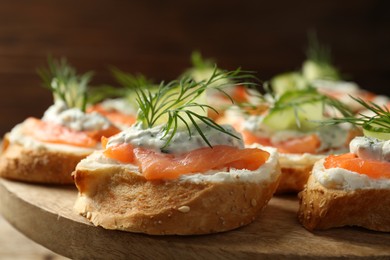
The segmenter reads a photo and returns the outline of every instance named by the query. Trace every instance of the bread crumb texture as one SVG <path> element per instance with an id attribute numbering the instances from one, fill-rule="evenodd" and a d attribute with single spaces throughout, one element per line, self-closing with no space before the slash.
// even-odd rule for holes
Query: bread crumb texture
<path id="1" fill-rule="evenodd" d="M 279 178 L 275 178 L 272 182 L 254 183 L 247 182 L 197 183 L 178 181 L 147 181 L 138 173 L 131 172 L 127 169 L 117 166 L 110 169 L 77 169 L 74 173 L 75 182 L 80 192 L 74 208 L 80 214 L 86 216 L 94 225 L 109 229 L 114 229 L 158 235 L 167 234 L 189 235 L 221 232 L 237 228 L 250 223 L 256 218 L 272 196 L 276 189 Z"/>

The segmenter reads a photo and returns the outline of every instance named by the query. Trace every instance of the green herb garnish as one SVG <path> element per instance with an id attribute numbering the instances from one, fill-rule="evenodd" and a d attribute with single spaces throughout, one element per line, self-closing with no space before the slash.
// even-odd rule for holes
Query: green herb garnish
<path id="1" fill-rule="evenodd" d="M 213 59 L 204 59 L 199 51 L 194 51 L 191 55 L 191 60 L 192 64 L 195 69 L 203 70 L 204 69 L 213 69 L 215 62 Z"/>
<path id="2" fill-rule="evenodd" d="M 88 85 L 91 79 L 93 74 L 92 72 L 88 72 L 82 75 L 77 75 L 75 69 L 68 64 L 67 60 L 63 58 L 59 60 L 55 60 L 50 57 L 48 59 L 48 68 L 44 68 L 38 69 L 38 73 L 43 81 L 44 86 L 52 91 L 55 101 L 60 100 L 64 102 L 68 108 L 78 108 L 85 112 L 86 107 L 87 103 L 87 95 Z"/>
<path id="3" fill-rule="evenodd" d="M 336 67 L 332 66 L 331 52 L 329 47 L 320 43 L 315 33 L 310 33 L 308 36 L 308 46 L 306 52 L 306 60 L 303 62 L 301 70 L 283 73 L 273 77 L 270 82 L 275 94 L 280 95 L 288 91 L 303 89 L 311 86 L 314 80 L 341 80 L 341 76 Z"/>
<path id="4" fill-rule="evenodd" d="M 310 32 L 308 35 L 308 46 L 306 51 L 306 55 L 307 59 L 320 64 L 324 64 L 331 65 L 332 61 L 331 54 L 331 49 L 326 45 L 321 44 L 319 41 L 317 36 L 315 32 Z"/>
<path id="5" fill-rule="evenodd" d="M 309 81 L 318 79 L 341 80 L 340 75 L 338 71 L 332 64 L 331 51 L 329 47 L 320 43 L 315 33 L 309 33 L 309 45 L 306 52 L 307 60 L 303 64 L 302 69 L 302 73 L 304 77 Z"/>
<path id="6" fill-rule="evenodd" d="M 152 81 L 141 74 L 135 74 L 127 73 L 122 71 L 114 67 L 110 69 L 113 76 L 118 83 L 122 87 L 118 87 L 110 85 L 103 85 L 92 88 L 89 95 L 89 102 L 93 104 L 100 102 L 107 98 L 125 98 L 131 103 L 135 103 L 135 90 L 140 87 L 145 88 L 156 88 Z"/>
<path id="7" fill-rule="evenodd" d="M 328 115 L 324 114 L 330 109 L 336 110 L 346 116 L 352 114 L 344 104 L 335 99 L 320 93 L 314 87 L 307 87 L 309 88 L 298 90 L 288 91 L 281 96 L 274 99 L 271 103 L 271 108 L 265 117 L 263 123 L 272 129 L 277 130 L 295 129 L 302 131 L 307 131 L 315 129 L 318 125 L 318 121 L 322 120 Z"/>
<path id="8" fill-rule="evenodd" d="M 158 125 L 163 125 L 162 131 L 164 132 L 163 137 L 168 137 L 165 146 L 168 145 L 179 128 L 186 128 L 191 137 L 194 128 L 206 143 L 211 147 L 211 145 L 204 133 L 200 124 L 204 124 L 225 134 L 238 138 L 238 137 L 227 131 L 207 116 L 207 110 L 210 109 L 218 113 L 213 107 L 207 105 L 206 98 L 206 90 L 212 88 L 222 92 L 229 97 L 224 91 L 225 84 L 214 84 L 229 81 L 241 81 L 251 77 L 252 75 L 243 74 L 240 69 L 233 71 L 223 71 L 219 70 L 215 67 L 211 76 L 207 80 L 195 81 L 189 76 L 184 76 L 177 80 L 172 81 L 167 84 L 162 82 L 157 91 L 153 92 L 147 89 L 141 88 L 137 88 L 137 102 L 139 106 L 139 112 L 136 120 L 145 128 L 151 128 Z M 245 85 L 250 83 L 245 81 L 240 83 Z"/>
<path id="9" fill-rule="evenodd" d="M 389 109 L 385 106 L 382 107 L 372 102 L 368 101 L 364 101 L 363 99 L 349 96 L 354 100 L 369 111 L 370 111 L 375 115 L 371 116 L 368 116 L 364 114 L 360 113 L 354 116 L 352 114 L 339 118 L 333 118 L 324 122 L 324 124 L 332 124 L 349 123 L 356 126 L 360 126 L 368 132 L 386 133 L 390 133 L 390 114 Z"/>

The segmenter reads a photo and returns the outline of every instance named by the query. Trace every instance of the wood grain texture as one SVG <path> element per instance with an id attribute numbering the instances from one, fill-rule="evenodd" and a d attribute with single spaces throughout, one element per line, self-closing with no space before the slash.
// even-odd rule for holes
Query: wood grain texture
<path id="1" fill-rule="evenodd" d="M 316 30 L 321 41 L 331 45 L 335 63 L 343 73 L 349 75 L 363 87 L 379 93 L 390 94 L 390 15 L 386 0 L 305 1 L 229 1 L 215 0 L 181 1 L 177 0 L 161 1 L 86 0 L 82 1 L 38 0 L 30 2 L 3 0 L 0 9 L 0 90 L 3 96 L 0 106 L 0 135 L 28 116 L 40 116 L 51 102 L 51 94 L 40 87 L 40 82 L 35 69 L 44 65 L 48 54 L 58 57 L 65 56 L 82 72 L 93 69 L 96 73 L 95 83 L 113 83 L 106 66 L 114 65 L 128 72 L 143 73 L 156 80 L 169 80 L 174 78 L 190 65 L 189 56 L 193 50 L 198 49 L 207 57 L 214 57 L 221 67 L 231 69 L 239 67 L 257 72 L 257 76 L 263 81 L 278 73 L 299 68 L 305 56 L 304 51 L 309 30 Z"/>
<path id="2" fill-rule="evenodd" d="M 16 230 L 0 215 L 0 259 L 5 260 L 13 260 L 17 259 L 24 260 L 22 259 L 35 260 L 49 259 L 54 260 L 64 260 L 69 258 L 67 258 L 59 255 L 47 249 L 24 236 L 24 235 Z"/>
<path id="3" fill-rule="evenodd" d="M 134 258 L 139 259 L 151 258 L 166 259 L 210 259 L 273 258 L 278 257 L 295 258 L 299 257 L 316 258 L 374 257 L 384 259 L 390 257 L 390 236 L 386 233 L 374 232 L 357 228 L 340 228 L 326 231 L 310 233 L 299 225 L 296 218 L 298 203 L 296 197 L 274 197 L 259 219 L 247 226 L 233 231 L 213 235 L 195 236 L 154 236 L 107 230 L 93 226 L 82 217 L 73 213 L 72 206 L 77 194 L 75 187 L 52 187 L 19 183 L 0 179 L 0 211 L 9 222 L 27 236 L 50 249 L 56 252 L 71 258 L 116 259 Z"/>

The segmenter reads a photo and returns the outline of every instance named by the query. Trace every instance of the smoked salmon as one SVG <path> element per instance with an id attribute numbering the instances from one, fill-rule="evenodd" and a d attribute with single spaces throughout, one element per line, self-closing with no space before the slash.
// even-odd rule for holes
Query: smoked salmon
<path id="1" fill-rule="evenodd" d="M 108 110 L 104 109 L 101 105 L 97 104 L 88 108 L 87 111 L 89 113 L 93 112 L 97 112 L 109 119 L 111 122 L 116 123 L 122 125 L 126 125 L 130 126 L 134 124 L 136 121 L 136 116 L 123 113 L 117 110 Z"/>
<path id="2" fill-rule="evenodd" d="M 201 173 L 211 170 L 216 170 L 228 168 L 255 170 L 265 163 L 269 156 L 268 152 L 256 148 L 239 149 L 234 147 L 223 145 L 214 146 L 213 148 L 207 147 L 202 148 L 178 155 L 166 154 L 139 147 L 134 147 L 129 144 L 123 144 L 105 149 L 104 155 L 108 157 L 124 163 L 131 163 L 136 164 L 147 180 L 170 179 L 176 179 L 183 174 Z"/>
<path id="3" fill-rule="evenodd" d="M 31 117 L 27 119 L 23 125 L 23 130 L 26 134 L 31 136 L 40 141 L 44 142 L 60 144 L 65 144 L 77 146 L 82 147 L 95 147 L 103 135 L 104 136 L 110 136 L 119 132 L 119 128 L 113 127 L 99 131 L 76 131 L 60 125 L 48 122 L 43 121 L 39 119 Z"/>
<path id="4" fill-rule="evenodd" d="M 384 178 L 390 178 L 390 162 L 364 159 L 358 157 L 352 153 L 346 153 L 348 154 L 336 155 L 331 155 L 326 158 L 324 164 L 325 169 L 336 168 L 342 168 L 354 172 L 367 175 L 368 176 L 375 179 Z"/>
<path id="5" fill-rule="evenodd" d="M 271 146 L 277 148 L 279 152 L 284 153 L 289 153 L 300 154 L 305 153 L 316 154 L 317 149 L 321 146 L 321 142 L 317 135 L 313 134 L 300 137 L 293 138 L 279 143 L 272 143 L 270 138 L 262 137 L 255 135 L 249 131 L 245 130 L 241 132 L 243 136 L 244 142 L 248 145 L 256 143 L 260 144 L 264 146 Z"/>

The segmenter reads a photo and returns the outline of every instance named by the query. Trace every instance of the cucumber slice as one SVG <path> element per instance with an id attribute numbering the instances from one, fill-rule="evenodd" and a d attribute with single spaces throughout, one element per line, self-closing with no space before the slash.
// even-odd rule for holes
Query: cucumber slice
<path id="1" fill-rule="evenodd" d="M 319 125 L 312 121 L 322 120 L 324 112 L 323 96 L 312 88 L 301 90 L 288 92 L 281 96 L 274 106 L 263 120 L 263 124 L 267 126 L 271 129 L 277 131 L 290 129 L 291 130 L 309 131 L 317 127 Z"/>
<path id="2" fill-rule="evenodd" d="M 317 123 L 310 121 L 317 120 L 321 120 L 323 117 L 323 106 L 322 102 L 314 102 L 310 103 L 302 104 L 296 107 L 278 108 L 274 109 L 264 118 L 263 123 L 270 128 L 275 131 L 286 130 L 288 129 L 293 130 L 308 131 L 318 127 Z"/>
<path id="3" fill-rule="evenodd" d="M 281 106 L 295 104 L 307 103 L 309 102 L 316 101 L 323 98 L 323 96 L 319 94 L 317 90 L 314 88 L 305 88 L 305 89 L 293 91 L 289 91 L 282 95 L 277 101 L 275 105 L 277 106 Z"/>
<path id="4" fill-rule="evenodd" d="M 340 78 L 339 74 L 337 70 L 337 69 L 326 63 L 321 63 L 310 60 L 308 60 L 303 63 L 302 70 L 303 77 L 309 81 L 309 82 L 318 79 L 322 79 L 339 80 Z"/>
<path id="5" fill-rule="evenodd" d="M 375 138 L 383 140 L 390 140 L 390 124 L 385 123 L 381 122 L 381 124 L 384 124 L 388 126 L 389 127 L 385 127 L 375 122 L 376 121 L 378 120 L 374 119 L 368 122 L 363 125 L 363 132 L 364 136 Z"/>
<path id="6" fill-rule="evenodd" d="M 289 91 L 306 88 L 307 84 L 307 83 L 300 73 L 296 72 L 289 72 L 287 73 L 281 74 L 276 76 L 272 79 L 271 80 L 271 85 L 273 90 L 276 95 L 280 96 Z"/>

